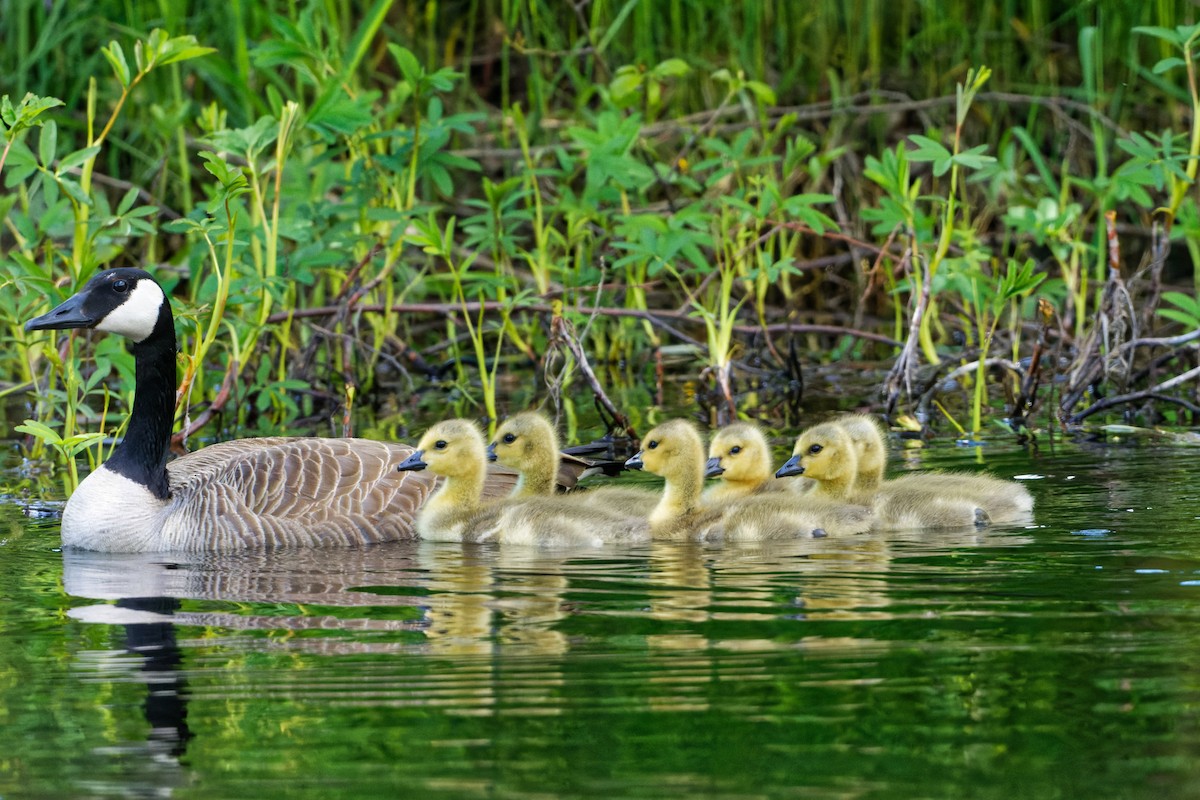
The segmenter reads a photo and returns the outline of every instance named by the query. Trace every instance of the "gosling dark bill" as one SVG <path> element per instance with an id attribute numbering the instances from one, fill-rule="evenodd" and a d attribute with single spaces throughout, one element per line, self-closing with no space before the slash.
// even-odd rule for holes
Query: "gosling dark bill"
<path id="1" fill-rule="evenodd" d="M 800 456 L 794 455 L 783 465 L 779 469 L 774 475 L 779 478 L 802 475 L 804 472 L 804 468 L 800 463 Z"/>
<path id="2" fill-rule="evenodd" d="M 424 469 L 428 466 L 423 459 L 425 452 L 421 450 L 417 450 L 397 466 L 397 471 L 419 471 Z"/>

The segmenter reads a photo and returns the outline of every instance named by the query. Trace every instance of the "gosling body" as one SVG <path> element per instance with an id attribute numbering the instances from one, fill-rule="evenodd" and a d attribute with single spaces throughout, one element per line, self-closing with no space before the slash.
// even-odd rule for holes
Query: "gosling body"
<path id="1" fill-rule="evenodd" d="M 902 476 L 887 481 L 889 501 L 896 510 L 910 519 L 919 518 L 921 504 L 932 498 L 940 504 L 972 503 L 991 523 L 1008 523 L 1029 520 L 1033 509 L 1033 497 L 1023 485 L 986 474 L 936 471 Z M 884 429 L 874 418 L 863 415 L 848 415 L 832 421 L 846 432 L 853 443 L 857 464 L 853 490 L 860 495 L 873 493 L 885 485 L 884 476 L 887 460 Z"/>
<path id="2" fill-rule="evenodd" d="M 1009 509 L 1023 509 L 1026 515 L 1032 508 L 1032 500 L 1024 486 L 992 477 L 933 473 L 909 476 L 890 481 L 879 481 L 877 490 L 860 490 L 858 453 L 861 448 L 838 421 L 812 427 L 803 433 L 797 441 L 792 458 L 778 471 L 777 476 L 803 475 L 818 481 L 818 494 L 833 499 L 870 503 L 875 513 L 877 526 L 886 529 L 960 527 L 1015 520 L 1020 514 Z M 868 460 L 873 471 L 877 462 Z"/>

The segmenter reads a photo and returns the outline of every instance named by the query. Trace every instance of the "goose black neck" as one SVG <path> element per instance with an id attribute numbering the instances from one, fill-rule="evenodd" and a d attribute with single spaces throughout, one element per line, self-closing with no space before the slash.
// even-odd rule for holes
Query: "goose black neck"
<path id="1" fill-rule="evenodd" d="M 131 345 L 135 361 L 136 386 L 133 407 L 125 436 L 105 465 L 110 469 L 146 487 L 159 499 L 166 499 L 170 494 L 166 465 L 174 418 L 176 386 L 176 339 L 169 304 L 164 303 L 152 335 Z"/>

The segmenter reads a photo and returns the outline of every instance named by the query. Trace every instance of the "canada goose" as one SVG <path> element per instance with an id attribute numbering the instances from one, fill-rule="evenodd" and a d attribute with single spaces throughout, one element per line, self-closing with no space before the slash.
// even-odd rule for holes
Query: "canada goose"
<path id="1" fill-rule="evenodd" d="M 844 503 L 819 503 L 819 507 L 808 507 L 803 496 L 792 497 L 782 492 L 755 495 L 706 505 L 702 494 L 705 465 L 702 439 L 695 427 L 685 420 L 672 420 L 655 427 L 643 437 L 643 449 L 627 462 L 628 467 L 647 470 L 664 478 L 664 489 L 660 500 L 650 515 L 651 534 L 657 539 L 723 539 L 727 541 L 745 541 L 862 532 L 870 527 L 869 509 Z"/>
<path id="2" fill-rule="evenodd" d="M 217 444 L 166 462 L 175 408 L 176 376 L 176 339 L 169 300 L 155 280 L 141 269 L 122 268 L 100 271 L 77 293 L 53 310 L 26 323 L 28 331 L 94 328 L 131 339 L 136 379 L 135 399 L 126 434 L 109 459 L 84 479 L 66 503 L 61 524 L 63 546 L 112 552 L 213 551 L 259 548 L 350 545 L 415 538 L 411 522 L 433 487 L 432 477 L 397 472 L 395 467 L 413 451 L 408 445 L 353 439 L 311 438 L 251 438 Z M 516 480 L 512 473 L 497 471 L 485 484 L 489 495 L 505 494 Z"/>
<path id="3" fill-rule="evenodd" d="M 446 479 L 444 485 L 426 502 L 417 515 L 416 528 L 422 538 L 435 541 L 494 542 L 543 546 L 599 546 L 609 542 L 648 541 L 649 531 L 645 521 L 590 508 L 575 507 L 553 497 L 504 498 L 487 504 L 481 503 L 481 492 L 486 478 L 487 454 L 482 433 L 477 425 L 467 420 L 455 419 L 437 423 L 425 432 L 413 453 L 396 468 L 401 471 L 427 470 Z"/>
<path id="4" fill-rule="evenodd" d="M 1011 521 L 999 503 L 988 504 L 989 494 L 978 489 L 984 487 L 1019 504 L 1022 497 L 1028 498 L 1028 493 L 1021 485 L 985 476 L 948 475 L 937 473 L 909 476 L 891 481 L 883 481 L 875 492 L 861 492 L 855 487 L 858 473 L 857 448 L 850 436 L 840 424 L 833 422 L 819 425 L 804 432 L 798 440 L 792 456 L 777 473 L 778 477 L 802 474 L 819 482 L 818 494 L 835 499 L 872 503 L 879 527 L 893 529 L 920 527 L 956 527 L 986 524 L 993 521 Z M 992 520 L 993 509 L 1001 520 Z M 1033 507 L 1030 498 L 1026 512 Z"/>
<path id="5" fill-rule="evenodd" d="M 521 476 L 512 496 L 516 498 L 542 496 L 555 492 L 552 477 L 559 468 L 560 460 L 558 439 L 552 424 L 542 415 L 535 412 L 523 412 L 508 418 L 497 431 L 496 436 L 488 451 L 500 463 L 517 471 Z M 657 502 L 657 495 L 651 491 L 631 487 L 604 486 L 583 488 L 570 492 L 570 500 L 574 505 L 594 508 L 646 518 Z"/>
<path id="6" fill-rule="evenodd" d="M 773 480 L 773 469 L 770 449 L 766 439 L 757 425 L 745 422 L 738 422 L 726 426 L 717 431 L 710 442 L 705 474 L 706 478 L 720 477 L 719 481 L 705 490 L 704 501 L 710 503 L 739 499 L 766 492 L 785 491 L 793 492 L 801 487 L 792 485 L 799 482 Z M 812 481 L 801 481 L 807 485 Z"/>

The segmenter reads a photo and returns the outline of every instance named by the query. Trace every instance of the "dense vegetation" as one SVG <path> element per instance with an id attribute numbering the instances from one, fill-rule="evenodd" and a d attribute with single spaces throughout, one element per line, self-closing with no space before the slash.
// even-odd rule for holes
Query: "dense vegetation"
<path id="1" fill-rule="evenodd" d="M 1193 8 L 1181 1 L 965 4 L 893 0 L 661 0 L 523 0 L 262 2 L 71 4 L 0 0 L 0 281 L 0 327 L 11 345 L 0 352 L 5 395 L 36 398 L 33 444 L 100 458 L 132 395 L 132 363 L 119 339 L 25 334 L 21 325 L 107 266 L 146 266 L 174 293 L 181 338 L 181 434 L 222 436 L 308 427 L 341 433 L 364 404 L 378 436 L 400 437 L 421 405 L 489 418 L 549 392 L 568 412 L 594 392 L 637 426 L 679 373 L 714 419 L 792 410 L 812 368 L 847 358 L 881 365 L 845 402 L 971 431 L 998 420 L 1017 430 L 1080 425 L 1104 411 L 1148 423 L 1194 423 L 1200 318 L 1200 220 L 1193 188 L 1200 149 Z"/>

